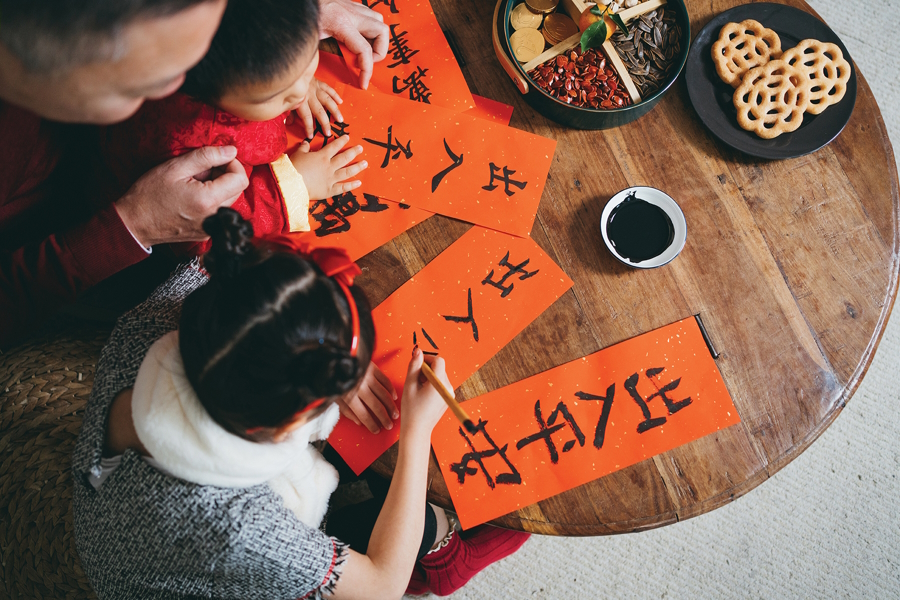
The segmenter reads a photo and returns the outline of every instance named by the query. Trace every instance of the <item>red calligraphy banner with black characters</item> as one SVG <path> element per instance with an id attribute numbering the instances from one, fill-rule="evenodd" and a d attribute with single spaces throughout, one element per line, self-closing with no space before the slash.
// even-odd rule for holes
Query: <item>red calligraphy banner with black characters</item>
<path id="1" fill-rule="evenodd" d="M 545 499 L 738 423 L 740 418 L 693 316 L 463 403 L 478 430 L 474 435 L 465 430 L 449 411 L 434 430 L 431 442 L 461 523 L 466 529 Z"/>
<path id="2" fill-rule="evenodd" d="M 516 237 L 474 226 L 381 304 L 373 310 L 376 338 L 373 360 L 390 379 L 398 393 L 402 392 L 411 352 L 416 343 L 423 351 L 438 353 L 445 359 L 449 378 L 454 385 L 460 385 L 571 287 L 572 282 L 552 259 L 531 239 Z M 392 429 L 373 434 L 343 417 L 328 440 L 354 471 L 358 474 L 398 440 L 399 420 Z"/>
<path id="3" fill-rule="evenodd" d="M 386 58 L 375 64 L 369 87 L 384 93 L 423 103 L 443 106 L 455 112 L 460 112 L 473 108 L 475 104 L 453 51 L 439 25 L 431 6 L 427 0 L 363 0 L 362 4 L 366 5 L 381 14 L 389 28 L 389 45 Z M 358 83 L 359 72 L 355 55 L 341 44 L 341 50 Z"/>
<path id="4" fill-rule="evenodd" d="M 336 82 L 335 89 L 343 98 L 341 110 L 345 122 L 340 129 L 365 148 L 361 158 L 368 162 L 368 168 L 358 175 L 366 190 L 381 197 L 518 236 L 526 236 L 530 233 L 550 168 L 556 145 L 555 141 L 465 113 L 456 113 L 440 107 L 415 103 L 376 92 L 365 91 Z"/>
<path id="5" fill-rule="evenodd" d="M 407 204 L 389 201 L 367 192 L 365 188 L 359 188 L 350 192 L 324 199 L 312 199 L 310 203 L 310 216 L 311 232 L 295 234 L 311 247 L 340 247 L 345 249 L 354 262 L 434 214 Z M 489 99 L 476 96 L 476 107 L 467 112 L 472 116 L 507 125 L 511 117 L 513 107 Z M 327 82 L 349 82 L 351 77 L 340 56 L 322 52 L 316 76 Z M 299 146 L 306 134 L 301 122 L 296 120 L 288 124 L 289 147 L 291 152 Z M 311 143 L 312 151 L 318 150 L 325 141 L 317 122 L 317 132 Z M 334 122 L 332 139 L 345 129 L 345 124 Z M 355 138 L 350 143 L 359 143 Z"/>

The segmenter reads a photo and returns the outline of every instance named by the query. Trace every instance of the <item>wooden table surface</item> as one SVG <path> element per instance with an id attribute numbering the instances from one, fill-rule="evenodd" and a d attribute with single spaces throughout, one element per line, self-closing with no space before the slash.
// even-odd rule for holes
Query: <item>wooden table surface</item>
<path id="1" fill-rule="evenodd" d="M 843 133 L 829 146 L 802 158 L 770 162 L 749 158 L 720 144 L 707 132 L 690 105 L 683 77 L 648 115 L 629 125 L 606 131 L 569 130 L 542 117 L 524 101 L 495 58 L 490 40 L 494 3 L 486 0 L 431 0 L 440 24 L 454 35 L 466 64 L 462 68 L 471 91 L 515 106 L 511 125 L 559 141 L 531 237 L 572 277 L 575 286 L 466 382 L 456 391 L 458 400 L 471 398 L 699 312 L 720 355 L 717 363 L 743 421 L 739 424 L 493 521 L 497 525 L 544 534 L 593 535 L 637 531 L 665 525 L 715 509 L 754 488 L 803 452 L 838 415 L 864 376 L 886 325 L 898 284 L 898 172 L 882 117 L 862 72 L 854 115 Z M 689 237 L 681 255 L 669 265 L 652 271 L 631 270 L 616 262 L 599 241 L 598 228 L 604 203 L 617 191 L 633 185 L 650 185 L 664 190 L 679 202 L 687 218 Z M 377 305 L 467 230 L 471 225 L 436 215 L 360 261 L 365 274 L 359 281 Z M 733 0 L 686 0 L 694 36 L 717 14 L 742 2 Z M 444 482 L 432 456 L 429 499 L 439 505 L 453 507 Z M 387 476 L 396 460 L 396 445 L 373 466 Z M 787 4 L 813 12 L 802 0 L 791 0 Z"/>

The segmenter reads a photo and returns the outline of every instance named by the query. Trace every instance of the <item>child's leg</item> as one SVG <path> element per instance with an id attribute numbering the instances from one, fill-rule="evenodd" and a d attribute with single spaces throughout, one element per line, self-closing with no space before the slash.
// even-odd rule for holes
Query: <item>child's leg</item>
<path id="1" fill-rule="evenodd" d="M 353 550 L 364 554 L 367 550 L 372 531 L 386 499 L 389 483 L 368 470 L 360 476 L 356 476 L 339 455 L 328 445 L 322 455 L 338 469 L 341 485 L 365 479 L 373 498 L 343 507 L 331 513 L 328 517 L 325 529 L 326 533 L 350 545 Z M 449 523 L 443 510 L 427 504 L 425 508 L 425 525 L 417 559 L 421 559 L 438 542 L 449 532 Z"/>

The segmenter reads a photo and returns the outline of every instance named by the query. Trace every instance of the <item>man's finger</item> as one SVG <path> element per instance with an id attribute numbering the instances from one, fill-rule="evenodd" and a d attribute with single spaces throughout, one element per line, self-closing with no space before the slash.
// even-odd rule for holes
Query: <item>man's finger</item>
<path id="1" fill-rule="evenodd" d="M 226 167 L 226 172 L 215 179 L 204 183 L 209 199 L 209 205 L 213 211 L 222 206 L 230 206 L 249 185 L 249 180 L 242 164 L 236 160 L 232 160 Z"/>
<path id="2" fill-rule="evenodd" d="M 237 149 L 233 146 L 209 146 L 197 149 L 178 157 L 171 159 L 168 163 L 178 179 L 189 179 L 195 176 L 232 162 L 237 157 Z"/>

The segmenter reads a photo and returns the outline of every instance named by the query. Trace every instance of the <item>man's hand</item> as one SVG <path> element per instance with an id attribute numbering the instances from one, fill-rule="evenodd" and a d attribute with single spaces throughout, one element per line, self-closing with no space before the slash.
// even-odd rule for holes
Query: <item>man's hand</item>
<path id="1" fill-rule="evenodd" d="M 393 419 L 399 418 L 399 412 L 396 405 L 397 394 L 387 376 L 372 362 L 369 366 L 359 387 L 349 398 L 342 398 L 337 401 L 342 415 L 358 425 L 362 424 L 373 433 L 380 433 L 380 426 L 391 430 L 393 426 Z"/>
<path id="2" fill-rule="evenodd" d="M 235 159 L 237 150 L 230 146 L 201 148 L 163 163 L 142 176 L 115 205 L 124 223 L 140 243 L 146 247 L 164 243 L 200 241 L 208 238 L 202 227 L 202 221 L 222 206 L 230 206 L 240 195 L 249 183 L 244 167 Z"/>
<path id="3" fill-rule="evenodd" d="M 362 89 L 367 89 L 373 70 L 373 64 L 385 58 L 389 44 L 389 28 L 385 25 L 381 14 L 351 0 L 322 0 L 320 4 L 320 35 L 322 39 L 333 36 L 357 56 L 357 62 L 361 71 L 359 84 Z"/>

